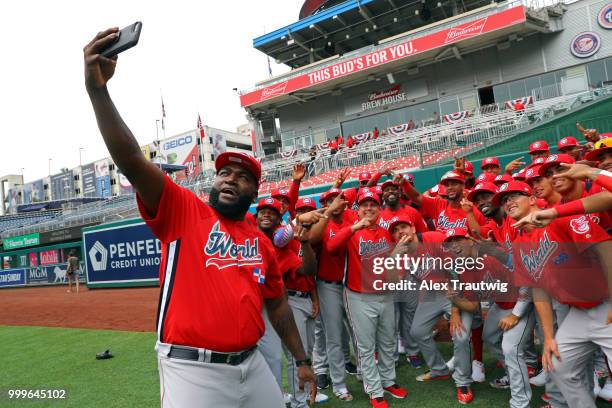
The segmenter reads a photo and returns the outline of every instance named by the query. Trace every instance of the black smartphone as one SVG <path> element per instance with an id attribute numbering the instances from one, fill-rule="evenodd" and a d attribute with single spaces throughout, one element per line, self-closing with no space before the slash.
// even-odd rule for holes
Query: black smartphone
<path id="1" fill-rule="evenodd" d="M 101 52 L 101 55 L 108 58 L 114 57 L 120 53 L 133 47 L 138 43 L 141 31 L 142 26 L 142 22 L 136 22 L 129 26 L 124 28 L 118 32 L 118 36 L 115 42 L 114 42 L 107 48 Z"/>

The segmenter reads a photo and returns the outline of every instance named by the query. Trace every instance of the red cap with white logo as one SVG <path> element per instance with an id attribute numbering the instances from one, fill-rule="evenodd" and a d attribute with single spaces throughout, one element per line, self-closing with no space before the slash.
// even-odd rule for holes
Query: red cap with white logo
<path id="1" fill-rule="evenodd" d="M 360 205 L 366 201 L 370 200 L 375 202 L 380 205 L 380 200 L 377 194 L 375 193 L 370 192 L 366 192 L 362 194 L 361 194 L 358 199 L 358 204 Z"/>
<path id="2" fill-rule="evenodd" d="M 549 152 L 550 150 L 548 145 L 546 141 L 542 140 L 534 142 L 529 146 L 529 154 L 535 153 L 538 152 Z"/>
<path id="3" fill-rule="evenodd" d="M 557 145 L 558 150 L 560 151 L 564 148 L 570 147 L 574 147 L 578 146 L 578 142 L 577 139 L 571 136 L 570 136 L 560 139 Z"/>
<path id="4" fill-rule="evenodd" d="M 487 166 L 493 165 L 499 167 L 501 167 L 499 162 L 497 158 L 495 157 L 488 157 L 484 159 L 483 159 L 481 163 L 481 169 L 483 169 Z"/>
<path id="5" fill-rule="evenodd" d="M 532 191 L 530 187 L 526 183 L 519 181 L 514 181 L 504 184 L 500 187 L 498 192 L 494 195 L 492 201 L 495 206 L 501 206 L 501 200 L 504 195 L 515 192 L 519 192 L 524 194 L 530 196 L 532 195 Z"/>
<path id="6" fill-rule="evenodd" d="M 273 198 L 269 197 L 265 198 L 261 198 L 256 208 L 256 211 L 260 212 L 259 211 L 264 208 L 270 208 L 277 211 L 280 215 L 282 209 L 281 205 L 279 201 Z"/>
<path id="7" fill-rule="evenodd" d="M 504 173 L 496 176 L 493 182 L 496 186 L 499 186 L 506 183 L 514 180 L 512 176 L 506 173 Z"/>
<path id="8" fill-rule="evenodd" d="M 296 203 L 295 209 L 298 210 L 304 209 L 308 208 L 312 210 L 316 210 L 317 206 L 316 207 L 316 203 L 312 198 L 306 197 L 302 197 L 301 199 L 300 197 Z"/>
<path id="9" fill-rule="evenodd" d="M 464 176 L 454 171 L 447 171 L 441 178 L 440 183 L 443 184 L 451 180 L 456 181 L 463 183 L 465 182 Z"/>
<path id="10" fill-rule="evenodd" d="M 544 164 L 539 167 L 539 173 L 542 177 L 546 175 L 546 171 L 550 168 L 558 165 L 562 163 L 569 164 L 575 164 L 575 159 L 571 156 L 567 154 L 558 154 L 556 155 L 552 155 L 547 158 Z"/>
<path id="11" fill-rule="evenodd" d="M 485 183 L 478 183 L 470 192 L 467 197 L 469 201 L 474 201 L 477 194 L 481 192 L 489 192 L 494 194 L 498 192 L 498 188 L 493 183 L 487 182 L 483 182 Z"/>
<path id="12" fill-rule="evenodd" d="M 359 174 L 359 178 L 357 179 L 361 182 L 362 181 L 369 181 L 372 177 L 371 173 L 369 172 L 363 172 Z"/>
<path id="13" fill-rule="evenodd" d="M 217 172 L 222 168 L 228 165 L 233 164 L 237 165 L 249 171 L 255 178 L 258 184 L 260 182 L 261 176 L 261 165 L 258 160 L 251 156 L 245 153 L 233 152 L 224 152 L 219 155 L 215 161 L 215 168 Z"/>

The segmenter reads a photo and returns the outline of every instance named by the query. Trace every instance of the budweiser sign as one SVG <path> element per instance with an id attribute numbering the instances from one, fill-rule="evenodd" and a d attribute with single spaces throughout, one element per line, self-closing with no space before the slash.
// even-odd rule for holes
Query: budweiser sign
<path id="1" fill-rule="evenodd" d="M 368 96 L 368 101 L 370 102 L 399 94 L 401 86 L 398 84 L 386 90 L 380 91 L 376 91 L 372 93 Z"/>
<path id="2" fill-rule="evenodd" d="M 488 16 L 483 18 L 475 21 L 465 26 L 461 27 L 457 27 L 449 29 L 446 37 L 445 44 L 450 42 L 454 42 L 458 40 L 472 37 L 481 34 L 486 23 Z"/>
<path id="3" fill-rule="evenodd" d="M 375 50 L 369 53 L 328 65 L 293 77 L 281 83 L 267 86 L 245 94 L 241 95 L 240 100 L 243 107 L 252 105 L 290 93 L 309 88 L 313 86 L 377 67 L 417 55 L 471 38 L 526 22 L 525 10 L 523 6 L 517 6 L 477 20 L 423 35 L 416 38 L 409 37 L 399 43 Z M 402 95 L 398 90 L 392 89 L 372 94 L 366 103 L 377 103 L 383 100 L 398 98 Z"/>

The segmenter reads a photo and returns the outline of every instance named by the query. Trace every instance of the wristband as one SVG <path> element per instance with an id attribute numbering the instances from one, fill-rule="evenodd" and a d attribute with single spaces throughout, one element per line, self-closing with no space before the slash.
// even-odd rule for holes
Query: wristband
<path id="1" fill-rule="evenodd" d="M 574 201 L 553 207 L 557 212 L 559 217 L 563 217 L 582 214 L 585 214 L 585 209 L 582 200 L 574 200 Z"/>
<path id="2" fill-rule="evenodd" d="M 296 360 L 295 363 L 296 367 L 304 366 L 310 366 L 312 365 L 311 360 L 307 358 L 308 359 L 300 360 Z"/>

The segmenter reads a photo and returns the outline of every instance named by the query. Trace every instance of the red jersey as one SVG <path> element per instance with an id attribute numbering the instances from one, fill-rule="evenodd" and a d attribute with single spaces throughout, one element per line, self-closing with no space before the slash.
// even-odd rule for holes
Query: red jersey
<path id="1" fill-rule="evenodd" d="M 438 197 L 429 197 L 422 195 L 421 211 L 424 216 L 433 220 L 437 230 L 443 233 L 450 229 L 456 229 L 460 228 L 470 231 L 467 219 L 467 213 L 461 208 L 456 208 L 451 206 L 450 202 L 445 199 Z M 474 208 L 473 210 L 476 221 L 481 225 L 486 224 L 486 219 L 478 209 Z"/>
<path id="2" fill-rule="evenodd" d="M 154 234 L 162 242 L 162 255 L 160 271 L 160 282 L 161 290 L 157 322 L 158 340 L 165 343 L 210 349 L 222 352 L 236 352 L 253 347 L 264 333 L 265 327 L 262 318 L 263 298 L 277 298 L 283 296 L 284 290 L 273 247 L 269 239 L 248 221 L 235 221 L 223 217 L 207 204 L 199 200 L 191 191 L 178 186 L 166 177 L 157 212 L 153 217 L 149 215 L 137 195 L 139 212 Z"/>
<path id="3" fill-rule="evenodd" d="M 374 274 L 374 259 L 379 257 L 384 258 L 388 256 L 392 248 L 392 240 L 390 234 L 385 229 L 377 225 L 373 229 L 366 228 L 353 233 L 349 226 L 342 229 L 326 243 L 326 248 L 329 252 L 342 255 L 345 259 L 345 273 L 344 282 L 347 288 L 355 292 L 368 293 L 382 293 L 375 289 L 374 281 L 379 280 L 385 281 L 386 277 L 386 273 L 378 274 Z"/>
<path id="4" fill-rule="evenodd" d="M 415 254 L 410 254 L 410 256 L 416 259 L 425 259 L 429 258 L 434 259 L 443 259 L 450 256 L 450 254 L 444 250 L 443 243 L 445 239 L 445 234 L 437 231 L 429 231 L 418 235 L 417 236 L 420 242 Z M 417 268 L 413 276 L 419 281 L 444 282 L 448 281 L 448 276 L 445 271 L 438 267 L 432 263 L 426 264 L 421 263 L 421 267 Z"/>
<path id="5" fill-rule="evenodd" d="M 487 238 L 490 230 L 491 231 L 496 242 L 504 248 L 509 253 L 512 249 L 512 243 L 518 234 L 518 230 L 511 225 L 516 222 L 508 216 L 504 216 L 501 227 L 492 219 L 487 219 L 487 223 L 481 227 L 481 235 L 483 238 Z"/>
<path id="6" fill-rule="evenodd" d="M 336 282 L 341 282 L 344 277 L 344 258 L 337 254 L 330 253 L 326 248 L 330 239 L 336 235 L 341 229 L 347 226 L 351 226 L 358 221 L 358 214 L 351 210 L 345 210 L 342 214 L 342 222 L 339 224 L 330 219 L 326 228 L 323 234 L 321 250 L 319 255 L 318 264 L 318 270 L 317 279 Z"/>
<path id="7" fill-rule="evenodd" d="M 428 231 L 427 225 L 424 220 L 422 216 L 418 211 L 411 207 L 406 205 L 400 204 L 399 208 L 395 211 L 388 207 L 384 207 L 381 212 L 378 222 L 379 225 L 387 230 L 390 223 L 393 219 L 397 217 L 404 216 L 409 218 L 413 224 L 417 233 L 422 233 Z"/>
<path id="8" fill-rule="evenodd" d="M 300 243 L 296 239 L 292 239 L 289 244 L 281 248 L 275 247 L 276 252 L 279 265 L 279 269 L 283 277 L 286 288 L 290 290 L 305 292 L 310 292 L 314 287 L 314 277 L 303 275 L 298 272 L 302 264 L 302 252 Z"/>
<path id="9" fill-rule="evenodd" d="M 607 172 L 605 173 L 601 173 L 596 177 L 595 182 L 599 186 L 603 188 L 608 191 L 612 191 L 612 177 L 608 175 L 609 173 Z"/>
<path id="10" fill-rule="evenodd" d="M 604 230 L 585 215 L 556 218 L 546 228 L 520 232 L 513 245 L 513 257 L 515 285 L 541 288 L 560 302 L 580 307 L 593 307 L 609 298 L 606 276 L 596 256 L 592 251 L 586 251 L 596 243 L 611 239 Z"/>
<path id="11" fill-rule="evenodd" d="M 501 308 L 506 310 L 514 307 L 519 296 L 518 289 L 514 284 L 514 280 L 511 271 L 498 260 L 490 256 L 484 255 L 483 260 L 484 269 L 478 271 L 479 275 L 479 281 L 491 285 L 498 281 L 507 284 L 507 292 L 501 292 L 496 289 L 485 289 L 480 292 L 480 300 L 493 300 Z"/>

